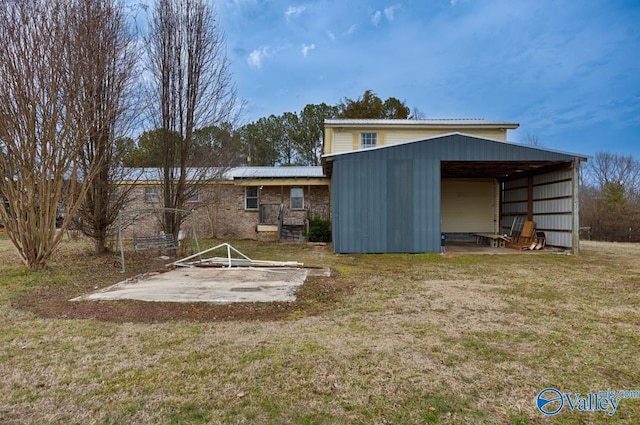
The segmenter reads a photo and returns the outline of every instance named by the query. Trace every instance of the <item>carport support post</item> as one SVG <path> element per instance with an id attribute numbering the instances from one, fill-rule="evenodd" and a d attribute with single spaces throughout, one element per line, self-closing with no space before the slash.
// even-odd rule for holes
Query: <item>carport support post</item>
<path id="1" fill-rule="evenodd" d="M 529 221 L 533 221 L 533 195 L 534 197 L 533 188 L 533 177 L 534 176 L 530 175 L 527 178 L 527 220 Z"/>
<path id="2" fill-rule="evenodd" d="M 579 177 L 580 159 L 574 157 L 572 167 L 572 241 L 572 254 L 576 255 L 579 254 Z"/>

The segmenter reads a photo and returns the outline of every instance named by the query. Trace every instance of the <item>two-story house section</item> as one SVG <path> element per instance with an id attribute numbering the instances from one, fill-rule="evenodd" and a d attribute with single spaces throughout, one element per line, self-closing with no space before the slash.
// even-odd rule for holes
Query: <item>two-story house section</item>
<path id="1" fill-rule="evenodd" d="M 514 123 L 488 121 L 483 119 L 441 119 L 419 120 L 351 119 L 327 119 L 325 122 L 324 155 L 395 144 L 415 140 L 420 140 L 457 132 L 489 139 L 507 141 L 507 131 L 517 129 L 520 124 Z"/>

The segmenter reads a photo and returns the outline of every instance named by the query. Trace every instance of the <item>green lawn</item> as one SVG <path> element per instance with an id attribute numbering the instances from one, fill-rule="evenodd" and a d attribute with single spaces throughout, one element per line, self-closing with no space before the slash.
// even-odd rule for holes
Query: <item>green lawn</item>
<path id="1" fill-rule="evenodd" d="M 552 254 L 491 256 L 479 255 L 334 255 L 328 247 L 240 242 L 236 245 L 252 258 L 302 261 L 309 265 L 333 268 L 336 280 L 353 289 L 324 309 L 302 310 L 273 319 L 254 319 L 214 321 L 166 320 L 149 323 L 86 319 L 44 318 L 21 306 L 20 299 L 58 287 L 70 293 L 111 284 L 123 278 L 107 259 L 93 256 L 88 245 L 66 241 L 44 272 L 24 271 L 7 239 L 0 239 L 0 423 L 74 424 L 209 424 L 407 424 L 430 423 L 455 424 L 640 423 L 640 399 L 622 399 L 615 414 L 571 411 L 567 405 L 557 416 L 545 417 L 536 409 L 535 398 L 543 388 L 554 387 L 562 392 L 583 394 L 605 390 L 640 390 L 640 245 L 583 243 L 581 256 Z"/>

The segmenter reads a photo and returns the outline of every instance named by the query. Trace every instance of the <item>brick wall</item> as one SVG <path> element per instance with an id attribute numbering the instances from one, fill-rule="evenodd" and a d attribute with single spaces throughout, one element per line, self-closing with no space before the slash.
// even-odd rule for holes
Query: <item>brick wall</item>
<path id="1" fill-rule="evenodd" d="M 226 182 L 221 184 L 211 185 L 201 188 L 198 202 L 188 203 L 186 207 L 195 210 L 195 226 L 198 237 L 215 237 L 221 239 L 258 239 L 262 237 L 256 232 L 259 219 L 259 210 L 245 210 L 245 187 Z M 304 223 L 310 208 L 313 215 L 328 213 L 329 197 L 328 186 L 306 186 L 300 185 L 304 190 L 304 210 L 290 210 L 290 192 L 291 186 L 263 186 L 259 191 L 259 200 L 261 204 L 284 204 L 285 220 L 294 223 Z M 139 214 L 133 226 L 128 226 L 123 233 L 125 238 L 130 238 L 134 235 L 147 235 L 156 234 L 161 231 L 159 211 Z M 145 185 L 140 185 L 132 191 L 133 202 L 125 209 L 129 211 L 133 209 L 163 207 L 161 202 L 146 202 L 145 197 Z M 191 231 L 191 222 L 188 218 L 183 224 L 182 228 L 188 235 Z"/>

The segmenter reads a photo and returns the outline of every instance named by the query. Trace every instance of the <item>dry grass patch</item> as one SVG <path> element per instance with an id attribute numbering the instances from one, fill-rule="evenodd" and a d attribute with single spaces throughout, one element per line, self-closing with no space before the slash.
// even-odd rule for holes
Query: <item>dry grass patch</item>
<path id="1" fill-rule="evenodd" d="M 238 242 L 239 248 L 254 258 L 299 261 L 336 270 L 339 277 L 327 282 L 311 282 L 310 311 L 302 307 L 256 320 L 251 309 L 234 318 L 206 317 L 207 305 L 193 305 L 197 310 L 186 316 L 150 323 L 135 316 L 140 304 L 126 303 L 114 308 L 125 320 L 109 321 L 46 315 L 23 300 L 35 299 L 35 294 L 69 294 L 97 285 L 107 285 L 122 278 L 105 259 L 92 257 L 85 248 L 69 243 L 45 272 L 24 272 L 0 240 L 0 387 L 0 423 L 89 423 L 220 424 L 251 423 L 296 424 L 475 423 L 551 423 L 536 410 L 534 401 L 538 391 L 551 385 L 563 391 L 583 393 L 605 389 L 637 389 L 640 366 L 640 267 L 637 263 L 640 247 L 635 245 L 583 243 L 583 255 L 476 256 L 470 255 L 333 255 L 328 247 Z M 640 400 L 622 400 L 616 415 L 564 411 L 553 418 L 553 423 L 637 423 L 640 418 Z M 334 296 L 336 281 L 345 290 Z"/>

